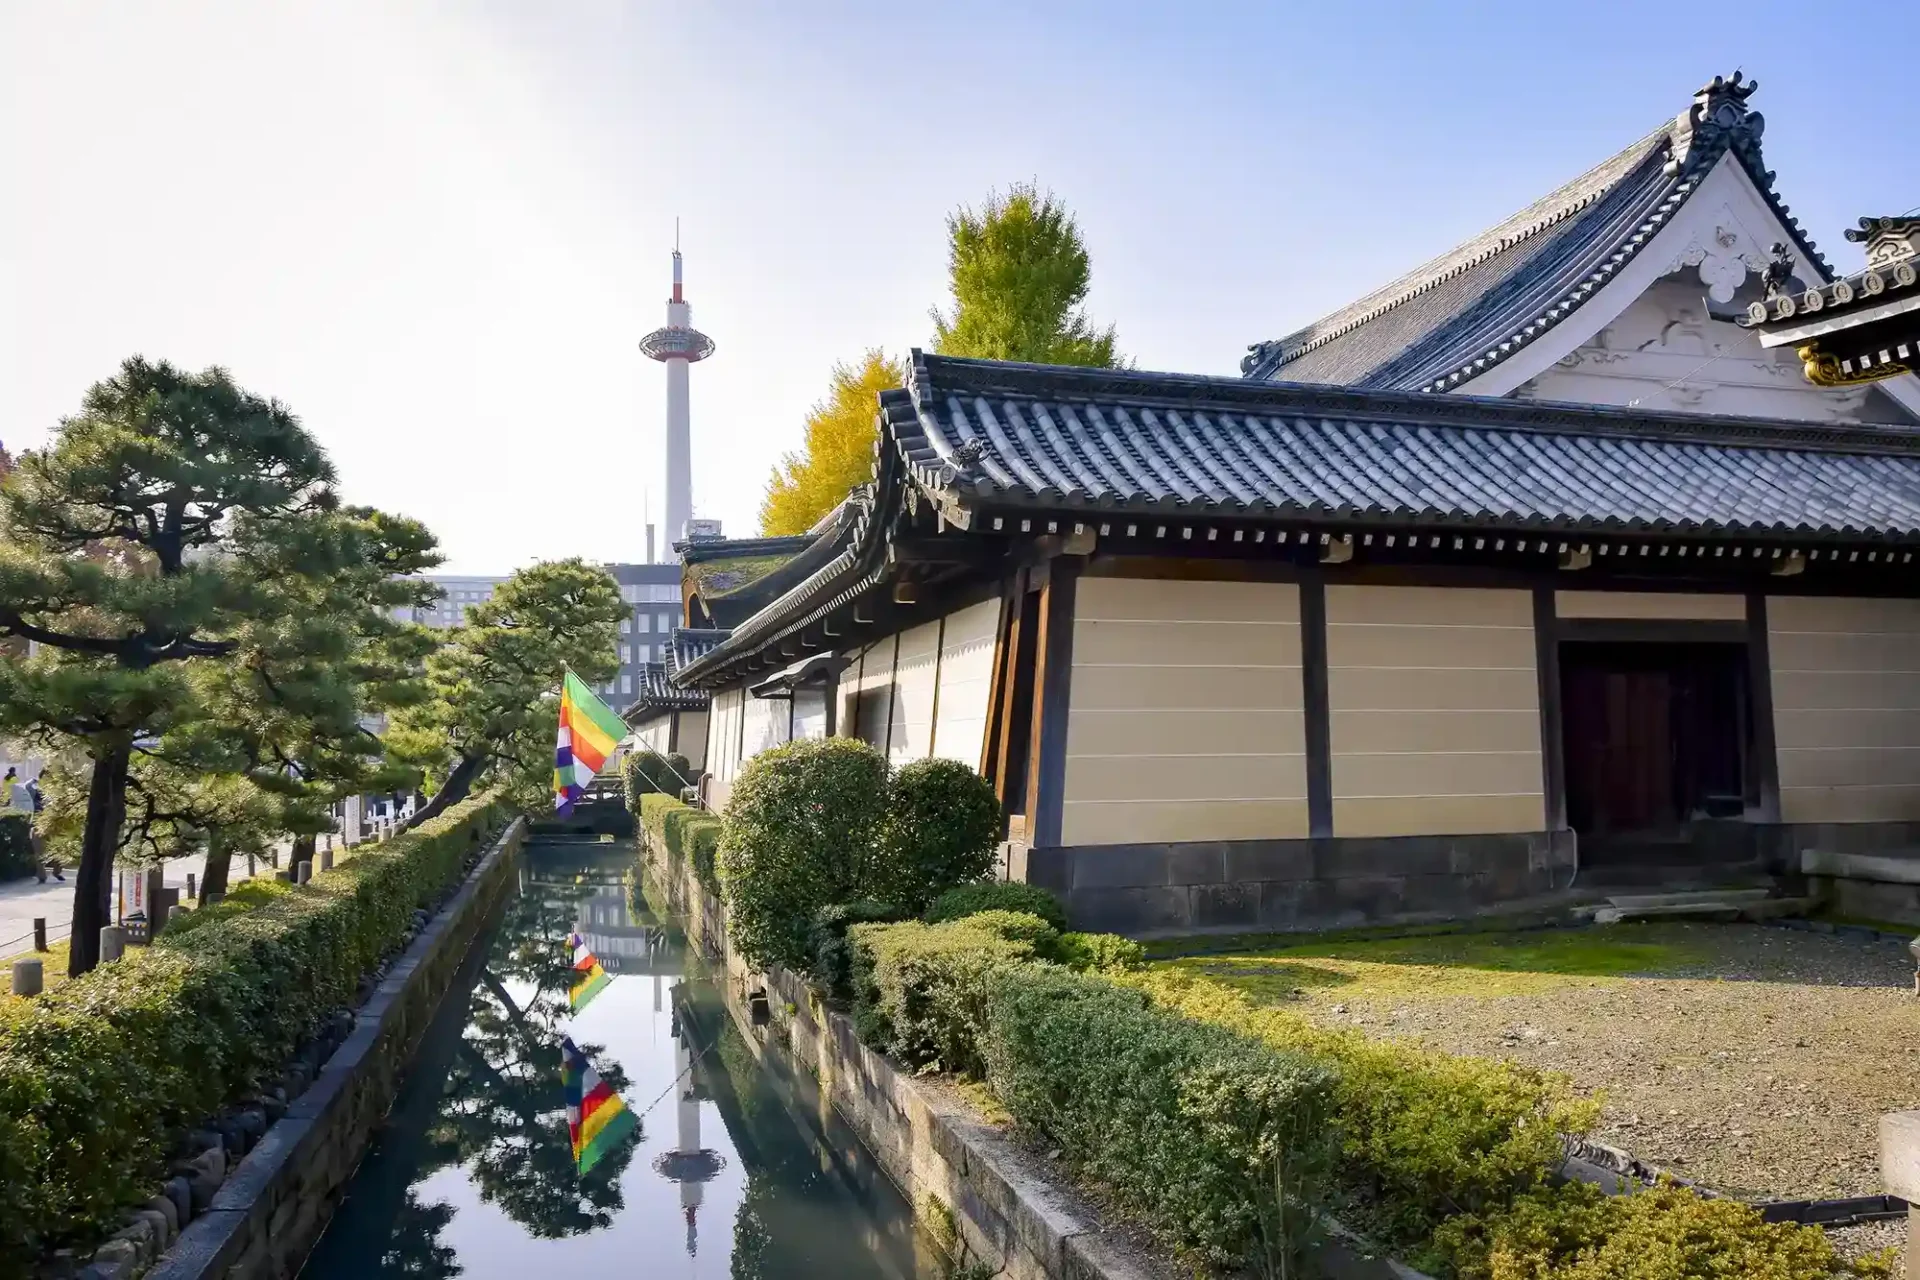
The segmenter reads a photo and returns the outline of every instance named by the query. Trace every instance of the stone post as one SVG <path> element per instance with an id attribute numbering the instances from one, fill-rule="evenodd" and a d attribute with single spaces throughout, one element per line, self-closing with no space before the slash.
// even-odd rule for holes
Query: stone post
<path id="1" fill-rule="evenodd" d="M 293 884 L 294 876 L 293 870 L 287 869 L 285 870 L 274 870 L 273 877 L 277 882 Z"/>
<path id="2" fill-rule="evenodd" d="M 38 958 L 28 957 L 13 960 L 11 968 L 11 993 L 17 997 L 29 997 L 39 995 L 43 989 L 43 962 Z"/>
<path id="3" fill-rule="evenodd" d="M 43 952 L 48 950 L 47 929 L 46 917 L 36 917 L 33 921 L 34 950 Z"/>
<path id="4" fill-rule="evenodd" d="M 99 949 L 99 962 L 103 964 L 121 959 L 124 953 L 127 934 L 124 926 L 110 925 L 101 927 Z"/>
<path id="5" fill-rule="evenodd" d="M 1886 1191 L 1909 1202 L 1909 1225 L 1905 1269 L 1907 1280 L 1920 1280 L 1920 1206 L 1920 1168 L 1920 1110 L 1882 1114 L 1880 1121 L 1880 1162 Z"/>
<path id="6" fill-rule="evenodd" d="M 334 866 L 334 853 L 329 840 L 328 846 L 319 852 L 319 871 L 330 871 Z"/>
<path id="7" fill-rule="evenodd" d="M 191 872 L 186 872 L 186 895 L 189 899 L 193 899 L 199 896 L 196 890 L 196 880 L 195 873 Z"/>
<path id="8" fill-rule="evenodd" d="M 304 885 L 310 881 L 313 871 L 313 863 L 309 860 L 303 860 L 296 864 L 295 873 L 295 883 Z"/>

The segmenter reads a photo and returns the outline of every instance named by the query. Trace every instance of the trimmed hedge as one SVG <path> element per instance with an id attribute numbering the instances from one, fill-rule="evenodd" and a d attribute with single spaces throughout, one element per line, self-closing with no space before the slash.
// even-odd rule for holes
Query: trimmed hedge
<path id="1" fill-rule="evenodd" d="M 1140 969 L 1145 966 L 1145 950 L 1139 942 L 1118 935 L 1077 932 L 1068 932 L 1060 935 L 1053 947 L 1053 958 L 1071 969 L 1104 973 L 1119 973 Z"/>
<path id="2" fill-rule="evenodd" d="M 798 740 L 754 755 L 732 787 L 724 815 L 718 869 L 733 945 L 750 964 L 804 970 L 811 959 L 810 932 L 815 913 L 827 905 L 859 898 L 875 884 L 876 838 L 888 798 L 888 761 L 871 746 L 851 738 Z"/>
<path id="3" fill-rule="evenodd" d="M 1324 1029 L 1289 1011 L 1257 1005 L 1232 988 L 1184 974 L 1156 971 L 1118 977 L 1167 1009 L 1326 1063 L 1337 1071 L 1336 1116 L 1343 1140 L 1341 1179 L 1356 1197 L 1355 1223 L 1403 1248 L 1422 1245 L 1445 1217 L 1504 1206 L 1546 1182 L 1563 1163 L 1561 1135 L 1586 1133 L 1598 1117 L 1598 1100 L 1578 1097 L 1565 1077 L 1487 1059 L 1450 1055 L 1404 1043 L 1369 1040 L 1359 1033 Z"/>
<path id="4" fill-rule="evenodd" d="M 912 1066 L 979 1075 L 985 1066 L 980 1055 L 986 1002 L 1001 969 L 1035 959 L 1034 942 L 1006 936 L 974 918 L 934 925 L 917 922 L 854 925 L 848 932 L 852 954 L 855 1026 L 863 1040 Z M 1035 916 L 1022 918 L 1046 930 Z"/>
<path id="5" fill-rule="evenodd" d="M 1251 1264 L 1266 1275 L 1297 1276 L 1312 1235 L 1311 1211 L 1331 1156 L 1328 1124 L 1336 1078 L 1327 1067 L 1150 1005 L 1141 993 L 1049 966 L 1016 964 L 995 969 L 983 1002 L 985 1078 L 1014 1120 L 1058 1145 L 1064 1156 L 1179 1248 L 1217 1267 Z"/>
<path id="6" fill-rule="evenodd" d="M 1759 1210 L 1736 1201 L 1706 1198 L 1670 1183 L 1612 1198 L 1586 1183 L 1569 1183 L 1528 1192 L 1505 1211 L 1484 1216 L 1462 1215 L 1443 1224 L 1435 1236 L 1433 1265 L 1445 1265 L 1457 1280 L 1671 1280 L 1675 1277 L 1739 1277 L 1743 1280 L 1830 1280 L 1835 1277 L 1889 1277 L 1892 1271 L 1884 1256 L 1849 1262 L 1840 1257 L 1820 1229 L 1765 1221 Z"/>
<path id="7" fill-rule="evenodd" d="M 876 895 L 921 911 L 948 887 L 981 880 L 991 870 L 1003 820 L 1000 804 L 990 784 L 974 769 L 953 759 L 933 758 L 913 761 L 894 772 L 890 782 L 886 813 L 879 832 L 880 854 Z"/>
<path id="8" fill-rule="evenodd" d="M 849 903 L 832 904 L 816 912 L 811 931 L 812 963 L 807 975 L 831 995 L 842 998 L 852 997 L 852 950 L 847 934 L 852 926 L 865 923 L 896 923 L 910 918 L 914 913 L 889 903 L 862 900 Z"/>
<path id="9" fill-rule="evenodd" d="M 637 749 L 624 757 L 621 764 L 621 780 L 626 807 L 638 817 L 641 798 L 649 794 L 663 794 L 678 799 L 684 787 L 697 781 L 688 758 L 678 753 L 668 753 L 665 757 L 646 749 Z"/>
<path id="10" fill-rule="evenodd" d="M 12 1002 L 0 1012 L 0 1275 L 22 1274 L 45 1250 L 95 1239 L 129 1205 L 149 1199 L 164 1176 L 171 1146 L 181 1133 L 275 1077 L 327 1013 L 349 1003 L 362 976 L 403 941 L 415 908 L 430 906 L 460 879 L 469 855 L 503 815 L 491 796 L 466 801 L 418 829 L 376 846 L 275 900 L 178 932 L 166 930 L 155 943 L 34 999 Z"/>
<path id="11" fill-rule="evenodd" d="M 720 819 L 706 811 L 682 802 L 672 795 L 655 792 L 641 794 L 636 814 L 644 828 L 657 840 L 673 862 L 690 861 L 697 880 L 710 893 L 719 896 L 721 891 L 717 870 L 718 849 L 722 826 Z"/>
<path id="12" fill-rule="evenodd" d="M 1037 915 L 1058 930 L 1066 930 L 1065 908 L 1054 895 L 1043 888 L 1017 881 L 1013 882 L 984 882 L 962 885 L 941 893 L 926 912 L 924 919 L 929 923 L 936 924 L 959 919 L 987 911 L 1011 911 Z"/>

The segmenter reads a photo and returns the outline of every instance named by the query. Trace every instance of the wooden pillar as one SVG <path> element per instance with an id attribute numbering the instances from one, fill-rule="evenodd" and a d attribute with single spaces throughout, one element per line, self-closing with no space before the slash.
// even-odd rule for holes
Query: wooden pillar
<path id="1" fill-rule="evenodd" d="M 1040 601 L 1036 654 L 1035 714 L 1032 727 L 1029 801 L 1027 807 L 1032 847 L 1058 846 L 1062 832 L 1075 606 L 1078 579 L 1085 559 L 1064 556 L 1053 559 Z"/>
<path id="2" fill-rule="evenodd" d="M 1566 802 L 1565 769 L 1557 609 L 1554 587 L 1541 585 L 1533 590 L 1533 620 L 1536 654 L 1537 689 L 1542 755 L 1543 791 L 1546 828 L 1552 832 L 1568 829 Z"/>
<path id="3" fill-rule="evenodd" d="M 1330 711 L 1325 583 L 1317 574 L 1304 578 L 1299 585 L 1299 607 L 1309 836 L 1326 838 L 1333 835 L 1333 793 L 1331 773 Z"/>

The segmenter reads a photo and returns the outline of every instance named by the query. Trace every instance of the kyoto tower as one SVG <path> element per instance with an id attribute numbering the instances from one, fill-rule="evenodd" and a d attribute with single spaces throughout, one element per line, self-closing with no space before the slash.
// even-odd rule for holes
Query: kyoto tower
<path id="1" fill-rule="evenodd" d="M 667 365 L 666 470 L 666 516 L 663 557 L 670 560 L 672 544 L 685 538 L 691 511 L 690 410 L 689 366 L 712 355 L 715 343 L 690 325 L 690 307 L 684 299 L 682 288 L 682 261 L 676 228 L 676 245 L 672 257 L 672 292 L 667 304 L 667 325 L 646 335 L 638 345 L 643 355 Z"/>

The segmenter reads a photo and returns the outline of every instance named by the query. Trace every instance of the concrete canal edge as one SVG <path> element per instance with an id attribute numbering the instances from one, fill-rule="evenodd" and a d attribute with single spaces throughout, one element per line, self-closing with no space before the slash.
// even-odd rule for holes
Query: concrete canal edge
<path id="1" fill-rule="evenodd" d="M 354 1029 L 322 1067 L 316 1079 L 224 1179 L 205 1213 L 193 1220 L 147 1275 L 146 1280 L 274 1280 L 296 1274 L 324 1229 L 376 1130 L 392 1105 L 404 1072 L 470 947 L 513 884 L 514 860 L 527 835 L 526 818 L 516 818 L 499 836 L 452 897 L 425 926 L 356 1013 Z"/>
<path id="2" fill-rule="evenodd" d="M 778 1053 L 818 1082 L 822 1093 L 913 1207 L 916 1221 L 959 1262 L 984 1261 L 1012 1280 L 1144 1280 L 1148 1277 L 1122 1238 L 1080 1214 L 1071 1198 L 1033 1158 L 961 1102 L 897 1070 L 890 1061 L 861 1043 L 848 1016 L 819 1004 L 803 980 L 783 971 L 758 974 L 737 957 L 727 944 L 722 907 L 695 880 L 688 866 L 676 868 L 642 836 L 652 877 L 666 889 L 693 942 L 725 962 L 724 1004 L 756 1054 Z M 748 996 L 764 985 L 777 1036 L 754 1024 Z"/>

